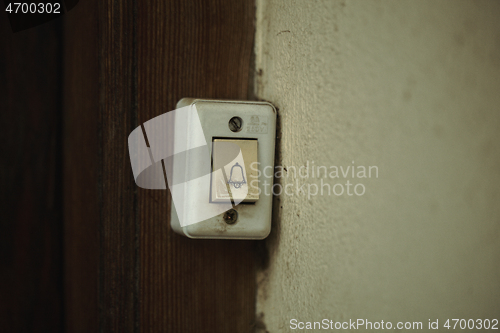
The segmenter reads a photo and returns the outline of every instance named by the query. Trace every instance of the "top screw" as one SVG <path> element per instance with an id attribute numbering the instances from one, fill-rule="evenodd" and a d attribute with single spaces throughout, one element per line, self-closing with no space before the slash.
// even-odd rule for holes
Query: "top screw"
<path id="1" fill-rule="evenodd" d="M 230 119 L 228 124 L 229 128 L 232 132 L 239 132 L 242 128 L 243 122 L 241 118 L 236 116 Z"/>

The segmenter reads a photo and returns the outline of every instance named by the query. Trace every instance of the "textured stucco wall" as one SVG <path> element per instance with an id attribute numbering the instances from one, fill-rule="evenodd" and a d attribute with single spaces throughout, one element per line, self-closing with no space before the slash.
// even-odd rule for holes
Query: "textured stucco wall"
<path id="1" fill-rule="evenodd" d="M 293 1 L 257 0 L 256 93 L 258 97 L 273 102 L 279 109 L 281 128 L 280 159 L 283 166 L 300 166 L 309 161 L 317 165 L 347 166 L 351 165 L 378 166 L 379 178 L 350 180 L 365 185 L 367 194 L 360 196 L 315 196 L 309 200 L 303 196 L 282 196 L 276 204 L 274 229 L 267 241 L 269 261 L 259 273 L 257 308 L 260 328 L 273 332 L 291 331 L 289 321 L 293 318 L 303 321 L 328 319 L 341 320 L 364 318 L 375 321 L 422 321 L 427 325 L 428 319 L 500 317 L 500 3 L 496 1 Z M 300 179 L 298 183 L 318 183 L 319 179 Z M 282 185 L 295 182 L 295 177 L 281 179 Z M 343 178 L 327 180 L 331 184 L 347 182 Z"/>

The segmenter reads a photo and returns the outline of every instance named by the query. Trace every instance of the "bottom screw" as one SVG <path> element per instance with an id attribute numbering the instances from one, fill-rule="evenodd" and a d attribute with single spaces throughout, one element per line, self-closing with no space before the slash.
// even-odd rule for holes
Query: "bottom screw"
<path id="1" fill-rule="evenodd" d="M 226 211 L 223 216 L 224 221 L 228 224 L 235 224 L 238 218 L 238 213 L 235 209 L 231 209 L 227 211 Z"/>

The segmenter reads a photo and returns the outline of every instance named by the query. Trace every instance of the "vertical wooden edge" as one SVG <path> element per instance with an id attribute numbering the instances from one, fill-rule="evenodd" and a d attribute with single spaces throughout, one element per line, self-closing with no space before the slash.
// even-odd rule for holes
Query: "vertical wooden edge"
<path id="1" fill-rule="evenodd" d="M 86 332 L 109 331 L 129 332 L 138 330 L 138 255 L 137 190 L 132 176 L 128 152 L 127 137 L 137 124 L 137 116 L 135 28 L 135 1 L 124 2 L 91 0 L 82 2 L 65 16 L 64 31 L 64 172 L 65 277 L 66 305 L 67 313 L 66 330 L 70 332 Z"/>
<path id="2" fill-rule="evenodd" d="M 100 285 L 99 294 L 101 331 L 133 332 L 138 330 L 138 252 L 137 189 L 132 175 L 128 150 L 128 135 L 137 125 L 137 83 L 135 22 L 136 18 L 136 0 L 118 1 L 107 0 L 98 2 L 99 48 L 99 140 L 100 154 L 99 158 L 100 224 Z"/>
<path id="3" fill-rule="evenodd" d="M 138 189 L 138 206 L 141 229 L 140 252 L 140 292 L 141 332 L 252 332 L 255 327 L 255 305 L 256 289 L 254 241 L 206 240 L 193 240 L 175 234 L 170 227 L 169 196 L 167 192 Z M 139 124 L 175 108 L 177 101 L 184 97 L 240 99 L 249 99 L 249 75 L 253 50 L 255 8 L 253 1 L 230 1 L 226 0 L 208 1 L 156 1 L 138 2 L 137 35 L 138 65 L 138 112 Z"/>
<path id="4" fill-rule="evenodd" d="M 64 280 L 66 319 L 65 327 L 67 332 L 99 332 L 98 276 L 99 272 L 99 243 L 98 160 L 99 148 L 98 143 L 99 91 L 98 62 L 97 53 L 98 49 L 97 0 L 82 1 L 72 10 L 64 16 L 63 33 L 64 46 L 63 71 L 63 170 L 64 218 Z"/>

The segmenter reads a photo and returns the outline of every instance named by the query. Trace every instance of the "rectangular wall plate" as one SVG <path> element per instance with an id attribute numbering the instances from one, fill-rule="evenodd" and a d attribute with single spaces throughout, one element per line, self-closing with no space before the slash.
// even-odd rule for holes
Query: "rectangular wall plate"
<path id="1" fill-rule="evenodd" d="M 258 200 L 248 203 L 240 203 L 233 207 L 237 214 L 237 220 L 234 224 L 227 223 L 227 214 L 225 220 L 223 213 L 200 222 L 182 227 L 179 222 L 176 209 L 173 203 L 171 209 L 171 226 L 174 231 L 182 235 L 192 238 L 221 239 L 263 239 L 269 235 L 271 228 L 272 204 L 272 178 L 264 178 L 263 173 L 265 166 L 274 170 L 275 137 L 276 133 L 276 109 L 269 103 L 263 102 L 220 100 L 185 98 L 178 102 L 176 108 L 195 105 L 211 157 L 214 139 L 233 140 L 241 140 L 248 139 L 257 140 L 258 180 L 259 191 Z M 229 127 L 229 120 L 234 117 L 242 118 L 241 131 L 233 132 Z M 211 202 L 210 193 L 206 198 L 207 202 Z M 195 167 L 186 162 L 186 168 Z M 210 204 L 216 205 L 221 204 L 214 202 Z"/>

